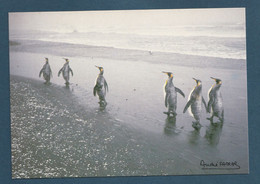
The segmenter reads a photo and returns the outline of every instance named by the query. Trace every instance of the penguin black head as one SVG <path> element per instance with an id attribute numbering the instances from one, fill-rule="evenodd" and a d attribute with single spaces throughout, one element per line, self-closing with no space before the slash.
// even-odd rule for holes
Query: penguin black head
<path id="1" fill-rule="evenodd" d="M 171 72 L 163 72 L 165 71 L 161 72 L 167 74 L 169 78 L 173 78 L 173 73 Z"/>
<path id="2" fill-rule="evenodd" d="M 104 71 L 103 67 L 100 67 L 95 65 L 95 67 L 96 67 L 100 70 L 100 74 L 103 74 L 104 72 Z"/>
<path id="3" fill-rule="evenodd" d="M 67 58 L 62 58 L 67 62 L 65 63 L 69 63 L 69 59 Z"/>
<path id="4" fill-rule="evenodd" d="M 222 81 L 219 79 L 211 77 L 211 79 L 215 80 L 216 82 L 216 84 L 222 84 Z"/>
<path id="5" fill-rule="evenodd" d="M 201 80 L 193 78 L 196 82 L 198 87 L 200 85 L 202 84 Z"/>
<path id="6" fill-rule="evenodd" d="M 48 62 L 48 58 L 45 58 L 46 62 L 47 64 Z"/>

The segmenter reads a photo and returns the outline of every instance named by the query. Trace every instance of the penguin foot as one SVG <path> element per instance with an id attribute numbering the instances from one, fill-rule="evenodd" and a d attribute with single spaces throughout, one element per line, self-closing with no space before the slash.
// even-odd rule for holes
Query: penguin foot
<path id="1" fill-rule="evenodd" d="M 219 118 L 220 123 L 223 123 L 224 122 L 224 118 Z"/>
<path id="2" fill-rule="evenodd" d="M 169 111 L 171 112 L 163 112 L 163 113 L 168 115 L 168 117 L 171 116 L 172 113 L 172 117 L 178 116 L 177 115 L 177 113 L 175 112 Z"/>
<path id="3" fill-rule="evenodd" d="M 211 125 L 216 127 L 216 126 L 220 125 L 218 124 L 220 123 L 211 121 Z"/>
<path id="4" fill-rule="evenodd" d="M 211 118 L 205 118 L 208 120 L 213 121 L 213 117 L 209 117 Z"/>
<path id="5" fill-rule="evenodd" d="M 169 116 L 170 113 L 168 112 L 162 112 L 165 114 Z"/>
<path id="6" fill-rule="evenodd" d="M 223 119 L 219 119 L 219 121 L 214 124 L 223 125 Z"/>
<path id="7" fill-rule="evenodd" d="M 100 105 L 100 107 L 106 107 L 107 106 L 107 102 L 103 101 L 98 102 Z"/>
<path id="8" fill-rule="evenodd" d="M 198 130 L 203 126 L 197 121 L 195 122 L 191 122 L 193 123 L 192 126 L 193 128 Z"/>
<path id="9" fill-rule="evenodd" d="M 177 113 L 172 111 L 170 111 L 170 114 L 174 115 L 172 116 L 177 116 Z"/>

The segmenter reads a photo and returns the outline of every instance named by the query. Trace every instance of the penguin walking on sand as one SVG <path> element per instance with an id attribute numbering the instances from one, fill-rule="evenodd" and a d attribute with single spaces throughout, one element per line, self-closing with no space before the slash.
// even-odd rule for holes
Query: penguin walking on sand
<path id="1" fill-rule="evenodd" d="M 58 77 L 59 77 L 61 72 L 62 72 L 63 77 L 65 81 L 66 86 L 70 85 L 69 84 L 70 75 L 70 71 L 72 76 L 73 76 L 73 72 L 69 65 L 69 60 L 66 58 L 62 58 L 66 61 L 62 68 L 60 69 L 58 73 Z"/>
<path id="2" fill-rule="evenodd" d="M 168 117 L 172 114 L 174 118 L 177 114 L 176 112 L 177 104 L 177 92 L 180 93 L 185 99 L 185 94 L 178 88 L 174 86 L 173 81 L 173 74 L 170 72 L 162 72 L 168 75 L 168 79 L 166 81 L 164 85 L 164 93 L 165 107 L 169 108 L 168 109 L 168 112 L 163 112 L 168 115 Z"/>
<path id="3" fill-rule="evenodd" d="M 224 120 L 224 115 L 223 100 L 222 95 L 220 90 L 221 84 L 222 86 L 222 81 L 219 79 L 211 77 L 211 79 L 215 80 L 216 82 L 216 84 L 215 84 L 209 89 L 208 94 L 208 100 L 209 98 L 208 105 L 208 110 L 210 114 L 211 112 L 211 118 L 206 118 L 212 122 L 213 122 L 213 120 L 214 116 L 218 117 L 218 118 L 222 123 Z"/>
<path id="4" fill-rule="evenodd" d="M 191 116 L 193 116 L 196 121 L 193 121 L 192 127 L 196 129 L 202 128 L 201 127 L 200 121 L 202 108 L 202 103 L 204 104 L 206 111 L 207 109 L 206 103 L 202 95 L 202 83 L 200 80 L 193 78 L 196 82 L 196 86 L 194 88 L 191 92 L 189 96 L 188 101 L 183 111 L 184 114 L 188 108 Z"/>
<path id="5" fill-rule="evenodd" d="M 100 70 L 100 72 L 98 76 L 97 77 L 93 91 L 93 95 L 96 96 L 96 93 L 99 97 L 99 101 L 100 107 L 106 107 L 107 103 L 105 99 L 106 95 L 106 92 L 108 92 L 108 85 L 103 75 L 104 74 L 104 70 L 103 67 L 95 66 L 96 67 Z"/>
<path id="6" fill-rule="evenodd" d="M 48 60 L 48 58 L 45 58 L 46 62 L 43 66 L 41 70 L 40 71 L 39 76 L 40 78 L 42 73 L 43 75 L 44 80 L 45 78 L 45 84 L 51 83 L 50 82 L 50 78 L 52 77 L 52 73 Z"/>

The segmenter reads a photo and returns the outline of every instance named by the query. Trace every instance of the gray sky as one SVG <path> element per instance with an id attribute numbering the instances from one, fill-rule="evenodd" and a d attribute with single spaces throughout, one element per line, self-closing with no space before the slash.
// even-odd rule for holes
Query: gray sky
<path id="1" fill-rule="evenodd" d="M 85 11 L 63 12 L 31 12 L 13 13 L 9 13 L 9 26 L 10 30 L 19 30 L 17 29 L 29 30 L 33 29 L 40 30 L 51 30 L 49 31 L 58 30 L 71 31 L 75 29 L 81 31 L 96 29 L 102 29 L 121 28 L 125 29 L 139 27 L 145 27 L 147 28 L 156 26 L 159 27 L 167 26 L 198 25 L 221 25 L 225 24 L 229 25 L 240 24 L 245 25 L 245 8 L 228 8 L 226 9 L 189 9 L 157 10 L 137 10 L 103 11 Z"/>

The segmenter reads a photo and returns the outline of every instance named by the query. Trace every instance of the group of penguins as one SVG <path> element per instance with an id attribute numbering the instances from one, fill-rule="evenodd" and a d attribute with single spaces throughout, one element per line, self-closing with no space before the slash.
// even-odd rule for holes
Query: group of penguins
<path id="1" fill-rule="evenodd" d="M 200 123 L 202 108 L 202 104 L 204 105 L 207 112 L 211 113 L 211 117 L 206 119 L 209 119 L 213 124 L 213 118 L 216 117 L 218 118 L 220 123 L 223 123 L 224 119 L 224 111 L 222 94 L 221 93 L 220 88 L 223 82 L 219 79 L 211 77 L 211 79 L 215 80 L 216 83 L 212 85 L 208 92 L 209 100 L 207 105 L 202 95 L 202 84 L 201 80 L 193 78 L 196 82 L 196 85 L 190 93 L 187 104 L 185 106 L 183 112 L 184 113 L 188 110 L 190 114 L 190 115 L 194 117 L 195 121 L 192 122 L 192 127 L 196 129 L 200 129 L 202 125 Z M 179 93 L 184 97 L 185 97 L 184 93 L 178 88 L 174 86 L 173 81 L 173 74 L 170 72 L 162 72 L 167 74 L 168 78 L 165 83 L 164 87 L 165 95 L 165 105 L 168 109 L 168 112 L 163 112 L 169 116 L 172 114 L 173 118 L 174 117 L 178 114 L 176 114 L 177 102 L 177 93 Z"/>
<path id="2" fill-rule="evenodd" d="M 224 112 L 222 95 L 220 89 L 223 82 L 219 79 L 211 77 L 215 82 L 209 90 L 208 94 L 210 98 L 207 105 L 202 95 L 202 82 L 198 79 L 192 78 L 196 81 L 196 85 L 190 93 L 187 104 L 185 106 L 183 112 L 184 114 L 188 110 L 195 120 L 191 126 L 196 129 L 200 129 L 202 125 L 200 123 L 202 108 L 202 104 L 204 105 L 207 112 L 211 114 L 211 118 L 206 118 L 213 123 L 213 118 L 216 117 L 219 119 L 220 123 L 223 123 L 224 119 Z M 168 78 L 165 83 L 164 87 L 165 97 L 164 96 L 165 101 L 165 105 L 168 110 L 167 112 L 163 112 L 169 117 L 176 117 L 177 113 L 176 114 L 177 104 L 177 93 L 178 93 L 185 97 L 184 93 L 178 88 L 174 86 L 173 81 L 173 72 L 162 72 L 168 75 Z M 105 97 L 108 90 L 108 85 L 103 75 L 104 71 L 103 67 L 96 66 L 100 72 L 98 75 L 93 91 L 94 96 L 98 95 L 100 107 L 105 108 L 107 104 Z M 73 77 L 73 72 L 69 65 L 69 60 L 66 58 L 62 58 L 66 61 L 62 68 L 58 71 L 58 77 L 62 73 L 63 77 L 65 81 L 65 85 L 68 86 L 69 84 L 70 72 Z M 52 76 L 52 72 L 47 58 L 45 58 L 46 62 L 40 71 L 39 76 L 40 78 L 42 73 L 46 82 L 44 83 L 46 84 L 50 83 L 50 79 Z"/>
<path id="3" fill-rule="evenodd" d="M 106 92 L 108 92 L 108 85 L 103 75 L 104 71 L 103 67 L 96 66 L 100 71 L 100 72 L 96 80 L 96 82 L 93 91 L 94 96 L 98 95 L 100 107 L 105 108 L 107 104 L 106 99 L 105 101 Z M 65 81 L 65 85 L 69 87 L 70 72 L 73 77 L 73 72 L 69 65 L 69 60 L 66 58 L 62 58 L 66 61 L 62 68 L 60 69 L 58 73 L 58 77 L 59 77 L 61 73 Z M 43 77 L 45 80 L 45 84 L 46 84 L 50 83 L 50 79 L 52 76 L 52 72 L 49 63 L 48 58 L 45 58 L 46 62 L 41 69 L 39 75 L 40 78 L 43 73 Z"/>

